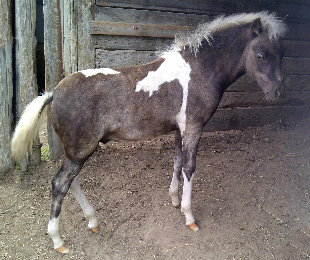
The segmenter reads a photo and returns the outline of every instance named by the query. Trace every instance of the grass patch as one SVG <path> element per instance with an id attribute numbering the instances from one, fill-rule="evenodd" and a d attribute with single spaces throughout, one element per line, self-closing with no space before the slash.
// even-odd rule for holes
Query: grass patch
<path id="1" fill-rule="evenodd" d="M 21 171 L 21 167 L 20 164 L 16 163 L 15 167 L 17 171 Z"/>
<path id="2" fill-rule="evenodd" d="M 50 155 L 49 148 L 47 147 L 41 147 L 41 160 L 44 161 L 49 161 L 50 159 Z"/>

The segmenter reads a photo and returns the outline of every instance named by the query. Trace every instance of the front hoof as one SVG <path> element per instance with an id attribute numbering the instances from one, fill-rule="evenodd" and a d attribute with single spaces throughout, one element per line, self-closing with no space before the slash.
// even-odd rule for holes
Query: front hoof
<path id="1" fill-rule="evenodd" d="M 99 233 L 100 229 L 99 230 L 99 226 L 93 228 L 89 228 L 92 232 L 97 233 Z"/>
<path id="2" fill-rule="evenodd" d="M 187 226 L 190 230 L 197 231 L 199 230 L 199 227 L 194 223 L 188 225 Z"/>
<path id="3" fill-rule="evenodd" d="M 59 253 L 65 254 L 69 252 L 69 249 L 65 246 L 63 245 L 58 248 L 54 250 Z"/>

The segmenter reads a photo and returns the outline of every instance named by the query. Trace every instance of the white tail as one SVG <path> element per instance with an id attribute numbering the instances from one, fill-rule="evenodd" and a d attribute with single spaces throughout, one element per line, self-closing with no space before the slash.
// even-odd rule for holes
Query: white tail
<path id="1" fill-rule="evenodd" d="M 20 160 L 26 155 L 28 151 L 31 151 L 34 140 L 38 133 L 40 125 L 43 121 L 44 116 L 43 116 L 46 112 L 46 105 L 52 101 L 53 93 L 46 93 L 42 96 L 39 96 L 33 100 L 30 104 L 28 104 L 23 113 L 17 125 L 12 139 L 11 144 L 12 157 L 16 160 Z"/>

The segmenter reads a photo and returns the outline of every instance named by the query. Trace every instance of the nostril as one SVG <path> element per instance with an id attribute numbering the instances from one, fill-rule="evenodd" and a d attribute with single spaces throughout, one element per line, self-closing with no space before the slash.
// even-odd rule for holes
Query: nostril
<path id="1" fill-rule="evenodd" d="M 281 91 L 278 89 L 276 89 L 275 92 L 275 98 L 279 98 L 281 94 Z"/>

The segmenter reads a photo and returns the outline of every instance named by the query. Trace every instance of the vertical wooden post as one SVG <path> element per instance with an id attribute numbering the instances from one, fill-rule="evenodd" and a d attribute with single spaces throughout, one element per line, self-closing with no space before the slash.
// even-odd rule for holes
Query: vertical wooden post
<path id="1" fill-rule="evenodd" d="M 61 0 L 63 9 L 62 11 L 63 27 L 63 62 L 64 74 L 67 75 L 82 69 L 95 68 L 94 54 L 94 50 L 95 51 L 90 32 L 90 22 L 93 18 L 93 9 L 95 2 L 94 0 L 81 0 L 77 1 L 71 0 Z"/>
<path id="2" fill-rule="evenodd" d="M 44 15 L 44 42 L 45 64 L 45 85 L 46 91 L 52 91 L 63 77 L 62 50 L 62 30 L 61 17 L 60 0 L 44 0 L 44 5 L 43 9 Z M 48 110 L 48 140 L 51 159 L 52 161 L 58 160 L 63 152 L 63 148 L 61 143 L 52 126 L 50 120 L 50 110 Z"/>
<path id="3" fill-rule="evenodd" d="M 79 3 L 78 1 L 70 0 L 62 0 L 62 4 L 63 8 L 62 10 L 63 32 L 63 63 L 64 75 L 66 76 L 77 71 L 78 69 L 77 58 L 78 60 L 77 32 L 78 30 L 77 27 L 78 23 L 77 22 L 78 18 L 77 7 Z"/>
<path id="4" fill-rule="evenodd" d="M 94 0 L 81 0 L 80 3 L 79 8 L 78 31 L 78 70 L 86 69 L 95 67 L 94 54 L 94 47 L 91 36 L 90 31 L 90 21 L 93 20 L 93 9 L 95 2 Z"/>
<path id="5" fill-rule="evenodd" d="M 12 72 L 12 45 L 13 41 L 12 32 L 12 6 L 10 0 L 0 0 L 0 173 L 6 173 L 10 168 L 12 163 L 11 159 L 10 146 L 11 129 L 12 119 L 12 97 L 13 93 Z"/>
<path id="6" fill-rule="evenodd" d="M 20 116 L 26 105 L 32 101 L 38 94 L 38 90 L 36 76 L 36 60 L 35 56 L 36 40 L 35 34 L 36 8 L 36 0 L 19 0 L 15 2 L 15 22 L 16 44 L 16 79 L 17 115 Z M 26 160 L 20 162 L 22 171 L 26 171 L 29 163 L 36 165 L 40 163 L 40 152 L 39 137 L 37 137 L 32 153 Z"/>

